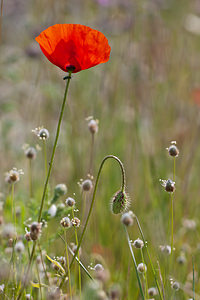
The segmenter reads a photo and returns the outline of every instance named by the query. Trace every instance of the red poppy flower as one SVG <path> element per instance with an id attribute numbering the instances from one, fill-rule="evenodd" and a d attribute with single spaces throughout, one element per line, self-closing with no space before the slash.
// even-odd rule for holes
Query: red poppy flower
<path id="1" fill-rule="evenodd" d="M 109 59 L 111 49 L 108 43 L 107 39 L 102 33 L 87 26 L 76 24 L 57 24 L 48 28 L 40 33 L 36 40 L 39 44 L 42 51 L 49 61 L 59 67 L 64 71 L 71 71 L 74 73 L 78 72 L 82 70 L 90 68 L 101 63 L 106 63 Z"/>

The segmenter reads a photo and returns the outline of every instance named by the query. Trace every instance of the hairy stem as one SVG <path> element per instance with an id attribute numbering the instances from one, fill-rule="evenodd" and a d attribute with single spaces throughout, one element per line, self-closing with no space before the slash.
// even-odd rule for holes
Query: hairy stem
<path id="1" fill-rule="evenodd" d="M 87 228 L 88 223 L 92 212 L 96 195 L 98 184 L 100 177 L 101 172 L 105 162 L 109 159 L 113 159 L 118 162 L 119 165 L 121 169 L 122 179 L 122 181 L 121 188 L 123 192 L 125 189 L 125 172 L 124 167 L 122 163 L 119 158 L 113 155 L 109 155 L 105 157 L 104 158 L 101 163 L 99 168 L 95 184 L 90 207 L 86 221 L 80 238 L 79 243 L 76 250 L 75 254 L 72 259 L 70 266 L 70 270 L 76 257 L 80 248 L 85 232 Z M 64 278 L 61 282 L 60 287 L 61 288 L 64 282 Z"/>

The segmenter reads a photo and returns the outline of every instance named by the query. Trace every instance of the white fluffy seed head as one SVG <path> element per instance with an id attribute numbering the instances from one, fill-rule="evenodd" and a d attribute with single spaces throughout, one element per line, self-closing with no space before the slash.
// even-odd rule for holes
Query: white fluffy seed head
<path id="1" fill-rule="evenodd" d="M 37 154 L 36 149 L 33 147 L 29 147 L 25 150 L 25 154 L 28 159 L 35 159 Z"/>
<path id="2" fill-rule="evenodd" d="M 123 214 L 121 218 L 121 222 L 126 226 L 130 226 L 133 225 L 133 218 L 129 212 L 127 212 Z"/>
<path id="3" fill-rule="evenodd" d="M 153 287 L 152 287 L 148 289 L 148 292 L 149 296 L 156 296 L 158 293 L 157 288 Z"/>
<path id="4" fill-rule="evenodd" d="M 65 227 L 63 228 L 67 228 L 71 227 L 72 224 L 71 223 L 70 219 L 67 217 L 63 217 L 65 218 L 62 218 L 60 222 L 61 226 Z"/>
<path id="5" fill-rule="evenodd" d="M 139 249 L 143 248 L 144 244 L 144 242 L 142 240 L 138 238 L 139 239 L 137 239 L 133 242 L 133 246 L 138 249 Z"/>
<path id="6" fill-rule="evenodd" d="M 94 134 L 98 132 L 98 120 L 91 119 L 88 123 L 88 128 L 92 134 Z"/>
<path id="7" fill-rule="evenodd" d="M 22 241 L 18 241 L 15 245 L 15 247 L 14 247 L 16 252 L 20 254 L 24 252 L 25 247 Z"/>
<path id="8" fill-rule="evenodd" d="M 43 129 L 40 129 L 38 134 L 39 138 L 43 140 L 47 140 L 49 137 L 49 131 L 45 128 L 41 128 Z"/>
<path id="9" fill-rule="evenodd" d="M 164 245 L 166 246 L 160 246 L 161 252 L 163 252 L 165 254 L 170 255 L 171 253 L 171 247 L 168 245 Z"/>
<path id="10" fill-rule="evenodd" d="M 176 282 L 172 282 L 172 288 L 176 291 L 178 291 L 180 288 L 180 284 L 179 283 L 175 281 Z"/>
<path id="11" fill-rule="evenodd" d="M 68 197 L 65 202 L 67 206 L 72 207 L 76 206 L 75 205 L 75 201 L 72 197 Z"/>
<path id="12" fill-rule="evenodd" d="M 55 190 L 54 191 L 57 196 L 62 196 L 66 194 L 67 192 L 67 186 L 66 185 L 61 183 L 61 184 L 56 185 Z"/>
<path id="13" fill-rule="evenodd" d="M 57 208 L 55 204 L 52 204 L 49 209 L 48 212 L 48 213 L 50 216 L 52 218 L 56 216 Z"/>

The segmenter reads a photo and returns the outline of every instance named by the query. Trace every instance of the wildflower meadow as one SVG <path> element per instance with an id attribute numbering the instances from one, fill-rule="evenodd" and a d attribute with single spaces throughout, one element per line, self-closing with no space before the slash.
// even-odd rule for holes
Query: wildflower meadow
<path id="1" fill-rule="evenodd" d="M 57 1 L 47 0 L 0 0 L 0 299 L 25 300 L 194 300 L 200 299 L 200 236 L 199 232 L 200 196 L 199 174 L 200 164 L 200 0 L 61 0 Z"/>

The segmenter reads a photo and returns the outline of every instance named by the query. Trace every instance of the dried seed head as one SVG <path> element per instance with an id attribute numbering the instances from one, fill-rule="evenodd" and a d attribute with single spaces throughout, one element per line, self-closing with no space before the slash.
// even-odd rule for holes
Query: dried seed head
<path id="1" fill-rule="evenodd" d="M 169 155 L 173 157 L 177 157 L 179 154 L 179 150 L 176 145 L 176 142 L 174 141 L 172 142 L 171 143 L 171 144 L 169 148 L 167 148 Z"/>
<path id="2" fill-rule="evenodd" d="M 16 235 L 16 230 L 14 226 L 12 225 L 14 224 L 8 223 L 3 226 L 2 236 L 7 239 L 13 239 Z"/>
<path id="3" fill-rule="evenodd" d="M 54 192 L 58 198 L 59 197 L 65 195 L 67 192 L 67 186 L 64 184 L 60 184 L 56 185 L 56 186 L 54 190 Z"/>
<path id="4" fill-rule="evenodd" d="M 34 147 L 30 147 L 25 150 L 25 154 L 28 159 L 35 159 L 37 154 L 36 149 Z"/>
<path id="5" fill-rule="evenodd" d="M 67 206 L 71 207 L 75 206 L 75 202 L 76 203 L 74 199 L 70 197 L 68 197 L 65 202 Z"/>
<path id="6" fill-rule="evenodd" d="M 180 284 L 179 283 L 175 281 L 176 282 L 172 282 L 172 289 L 175 289 L 173 290 L 178 291 L 180 288 Z"/>
<path id="7" fill-rule="evenodd" d="M 64 266 L 66 263 L 66 258 L 62 256 L 60 257 L 57 258 L 57 259 L 60 264 Z"/>
<path id="8" fill-rule="evenodd" d="M 31 238 L 30 232 L 26 232 L 26 235 L 25 233 L 24 237 L 29 243 L 32 239 Z"/>
<path id="9" fill-rule="evenodd" d="M 149 296 L 155 296 L 159 293 L 158 292 L 157 288 L 153 287 L 152 287 L 148 289 L 148 292 Z"/>
<path id="10" fill-rule="evenodd" d="M 18 182 L 20 179 L 20 175 L 23 175 L 24 174 L 22 170 L 20 170 L 22 169 L 18 170 L 15 168 L 12 169 L 8 172 L 6 174 L 5 181 L 11 184 Z"/>
<path id="11" fill-rule="evenodd" d="M 98 120 L 91 119 L 88 123 L 88 127 L 91 133 L 94 134 L 98 132 L 98 122 L 99 124 Z"/>
<path id="12" fill-rule="evenodd" d="M 186 258 L 184 254 L 181 254 L 181 255 L 177 257 L 177 262 L 181 265 L 185 264 L 186 262 Z"/>
<path id="13" fill-rule="evenodd" d="M 139 239 L 137 239 L 133 242 L 133 246 L 138 249 L 139 249 L 143 248 L 144 244 L 144 242 L 142 240 L 138 238 Z"/>
<path id="14" fill-rule="evenodd" d="M 81 226 L 80 225 L 80 220 L 76 217 L 75 217 L 71 220 L 72 226 L 77 227 Z"/>
<path id="15" fill-rule="evenodd" d="M 133 218 L 129 212 L 127 212 L 123 214 L 121 218 L 121 222 L 126 226 L 130 226 L 133 225 Z"/>
<path id="16" fill-rule="evenodd" d="M 120 300 L 121 298 L 121 289 L 119 285 L 116 284 L 110 288 L 109 295 L 110 298 L 108 299 L 115 300 Z"/>
<path id="17" fill-rule="evenodd" d="M 128 206 L 129 202 L 129 198 L 125 191 L 121 190 L 117 192 L 116 193 L 113 197 L 111 201 L 111 209 L 114 214 L 118 214 L 123 212 L 124 211 L 125 211 Z"/>
<path id="18" fill-rule="evenodd" d="M 147 266 L 145 264 L 141 263 L 137 266 L 137 268 L 138 272 L 141 273 L 145 273 L 147 270 Z"/>
<path id="19" fill-rule="evenodd" d="M 49 138 L 49 131 L 45 128 L 41 127 L 37 127 L 39 128 L 34 128 L 36 129 L 32 130 L 33 133 L 39 137 L 39 139 L 45 140 Z"/>
<path id="20" fill-rule="evenodd" d="M 82 190 L 87 192 L 91 191 L 92 187 L 93 189 L 93 184 L 91 180 L 89 179 L 87 179 L 83 181 L 81 185 L 82 189 Z"/>
<path id="21" fill-rule="evenodd" d="M 60 222 L 61 226 L 65 227 L 63 228 L 67 228 L 71 227 L 72 224 L 71 223 L 70 219 L 67 217 L 63 217 L 65 218 L 62 218 Z"/>
<path id="22" fill-rule="evenodd" d="M 195 230 L 197 225 L 195 220 L 189 219 L 184 219 L 182 223 L 184 228 L 186 228 L 188 230 Z"/>
<path id="23" fill-rule="evenodd" d="M 170 255 L 171 253 L 171 247 L 168 245 L 164 245 L 166 246 L 160 246 L 161 251 L 165 254 Z"/>
<path id="24" fill-rule="evenodd" d="M 40 128 L 39 135 L 40 139 L 45 140 L 49 138 L 49 131 L 47 129 L 43 128 L 41 130 Z"/>
<path id="25" fill-rule="evenodd" d="M 23 242 L 22 241 L 18 241 L 15 245 L 15 247 L 14 248 L 17 253 L 22 254 L 20 253 L 24 252 L 25 247 L 24 246 Z"/>
<path id="26" fill-rule="evenodd" d="M 98 265 L 97 263 L 94 267 L 94 270 L 98 272 L 99 271 L 103 271 L 104 269 L 102 265 L 98 263 Z"/>
<path id="27" fill-rule="evenodd" d="M 161 185 L 164 187 L 167 192 L 172 193 L 175 191 L 175 182 L 171 181 L 173 180 L 167 179 L 169 180 L 159 180 L 161 181 Z"/>
<path id="28" fill-rule="evenodd" d="M 96 295 L 95 299 L 100 300 L 108 300 L 108 298 L 105 292 L 106 291 L 101 290 L 98 290 Z"/>
<path id="29" fill-rule="evenodd" d="M 41 232 L 41 227 L 42 227 L 41 223 L 35 222 L 33 222 L 30 227 L 30 235 L 32 240 L 36 240 L 38 239 Z"/>

